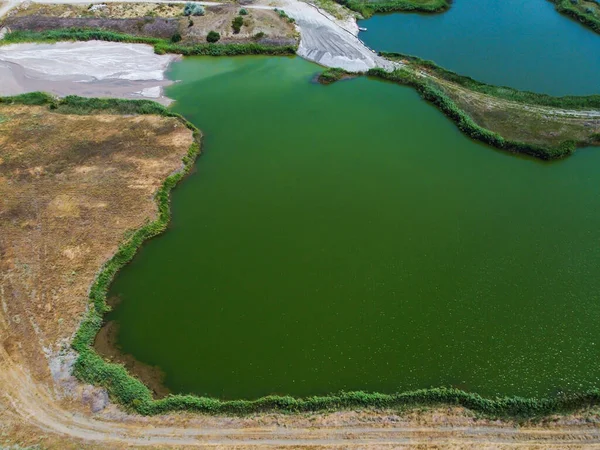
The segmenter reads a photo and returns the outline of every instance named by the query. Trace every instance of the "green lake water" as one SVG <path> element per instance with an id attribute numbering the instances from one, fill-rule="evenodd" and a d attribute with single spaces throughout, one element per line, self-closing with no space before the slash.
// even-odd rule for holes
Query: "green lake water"
<path id="1" fill-rule="evenodd" d="M 360 21 L 360 26 L 369 28 L 367 32 L 360 33 L 360 38 L 374 50 L 398 52 L 432 60 L 443 67 L 488 83 L 555 95 L 577 95 L 600 94 L 600 36 L 577 22 L 555 11 L 553 4 L 547 0 L 454 0 L 448 12 L 433 15 L 400 13 L 374 16 L 368 20 Z"/>
<path id="2" fill-rule="evenodd" d="M 310 82 L 318 67 L 299 58 L 238 57 L 234 58 L 188 58 L 173 65 L 170 76 L 181 81 L 167 91 L 177 102 L 173 108 L 204 130 L 204 151 L 193 174 L 174 190 L 172 200 L 173 221 L 168 232 L 149 242 L 118 276 L 110 292 L 123 300 L 109 318 L 120 323 L 119 345 L 141 361 L 163 368 L 166 385 L 173 391 L 228 398 L 253 398 L 272 393 L 302 396 L 348 390 L 391 392 L 435 386 L 454 386 L 486 395 L 515 394 L 530 396 L 585 389 L 600 385 L 600 185 L 598 181 L 599 149 L 582 149 L 564 161 L 549 163 L 504 153 L 469 140 L 446 118 L 408 87 L 362 78 L 323 86 Z"/>

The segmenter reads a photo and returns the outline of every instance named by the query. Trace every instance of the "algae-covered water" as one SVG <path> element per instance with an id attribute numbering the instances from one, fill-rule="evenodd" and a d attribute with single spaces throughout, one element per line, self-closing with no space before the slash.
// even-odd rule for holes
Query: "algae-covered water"
<path id="1" fill-rule="evenodd" d="M 454 386 L 484 394 L 540 395 L 598 387 L 600 372 L 600 215 L 599 150 L 583 149 L 567 160 L 547 163 L 503 153 L 469 140 L 437 110 L 420 99 L 411 88 L 363 78 L 322 86 L 309 81 L 320 68 L 299 58 L 238 57 L 217 59 L 189 57 L 173 66 L 170 76 L 181 81 L 167 91 L 177 102 L 174 108 L 206 133 L 196 172 L 175 189 L 172 198 L 173 221 L 167 233 L 149 242 L 118 276 L 111 290 L 123 300 L 109 318 L 120 323 L 119 343 L 123 351 L 164 370 L 166 385 L 174 392 L 188 392 L 225 398 L 253 398 L 273 393 L 301 396 L 356 389 L 390 392 L 434 386 Z"/>
<path id="2" fill-rule="evenodd" d="M 374 16 L 368 20 L 360 22 L 360 26 L 369 29 L 359 35 L 374 50 L 398 52 L 432 60 L 443 67 L 488 83 L 555 95 L 579 95 L 600 94 L 600 36 L 577 22 L 555 11 L 553 3 L 547 0 L 453 0 L 451 7 L 447 12 L 432 15 L 399 13 Z"/>

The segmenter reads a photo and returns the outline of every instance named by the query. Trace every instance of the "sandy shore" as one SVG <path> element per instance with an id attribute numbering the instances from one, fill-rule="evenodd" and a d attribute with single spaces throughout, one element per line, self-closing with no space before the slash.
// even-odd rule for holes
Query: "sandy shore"
<path id="1" fill-rule="evenodd" d="M 166 79 L 164 74 L 170 63 L 178 57 L 171 55 L 155 55 L 151 46 L 140 44 L 127 44 L 91 41 L 89 42 L 68 42 L 53 44 L 16 44 L 0 47 L 0 95 L 4 96 L 36 91 L 44 91 L 61 96 L 74 95 L 93 97 L 146 98 L 167 104 L 171 101 L 163 95 L 163 87 L 173 83 Z"/>

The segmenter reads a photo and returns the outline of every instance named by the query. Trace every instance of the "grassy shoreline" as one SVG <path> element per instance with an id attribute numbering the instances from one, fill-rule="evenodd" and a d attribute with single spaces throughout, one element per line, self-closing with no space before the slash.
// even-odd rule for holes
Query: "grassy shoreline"
<path id="1" fill-rule="evenodd" d="M 380 2 L 373 2 L 366 0 L 335 0 L 340 4 L 360 14 L 366 19 L 377 13 L 404 12 L 438 13 L 446 11 L 450 8 L 451 0 L 387 0 Z"/>
<path id="2" fill-rule="evenodd" d="M 296 54 L 297 46 L 288 45 L 280 46 L 265 45 L 257 43 L 221 44 L 213 43 L 186 45 L 175 43 L 165 39 L 150 37 L 137 36 L 109 31 L 72 28 L 68 29 L 57 29 L 40 32 L 28 31 L 16 31 L 8 33 L 0 45 L 4 45 L 20 43 L 54 43 L 64 41 L 84 41 L 97 40 L 111 42 L 149 44 L 153 46 L 156 54 L 172 53 L 187 56 L 225 56 L 248 55 L 271 55 L 276 56 Z"/>
<path id="3" fill-rule="evenodd" d="M 581 110 L 592 109 L 600 109 L 600 94 L 589 95 L 585 96 L 567 96 L 557 97 L 546 94 L 542 94 L 526 91 L 521 91 L 510 87 L 493 85 L 480 82 L 474 79 L 443 68 L 432 61 L 424 60 L 418 57 L 403 54 L 395 52 L 380 52 L 379 54 L 385 58 L 391 60 L 408 62 L 409 66 L 424 70 L 435 75 L 437 77 L 459 85 L 473 91 L 503 99 L 520 103 L 567 109 Z"/>
<path id="4" fill-rule="evenodd" d="M 583 8 L 579 8 L 576 6 L 580 3 L 574 4 L 569 0 L 549 0 L 555 5 L 555 9 L 560 13 L 570 17 L 580 23 L 584 26 L 599 34 L 600 34 L 600 6 L 596 7 L 596 14 L 590 13 L 583 10 Z"/>

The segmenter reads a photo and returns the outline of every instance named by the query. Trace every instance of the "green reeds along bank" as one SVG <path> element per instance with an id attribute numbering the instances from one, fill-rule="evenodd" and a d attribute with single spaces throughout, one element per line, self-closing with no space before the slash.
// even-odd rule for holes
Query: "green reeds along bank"
<path id="1" fill-rule="evenodd" d="M 445 11 L 450 7 L 450 0 L 391 0 L 379 2 L 364 0 L 336 0 L 341 4 L 346 7 L 361 14 L 364 18 L 368 18 L 377 13 L 402 12 L 410 12 L 437 13 Z"/>
<path id="2" fill-rule="evenodd" d="M 297 47 L 292 45 L 278 46 L 264 45 L 257 43 L 221 44 L 211 43 L 187 45 L 156 38 L 130 35 L 108 31 L 81 29 L 59 29 L 41 32 L 25 31 L 16 31 L 6 34 L 3 44 L 39 42 L 37 43 L 53 43 L 63 41 L 81 41 L 98 40 L 111 42 L 138 43 L 152 45 L 157 54 L 173 53 L 188 56 L 225 56 L 248 55 L 271 55 L 275 56 L 292 55 L 296 53 Z"/>
<path id="3" fill-rule="evenodd" d="M 318 74 L 317 81 L 322 84 L 330 84 L 343 79 L 347 79 L 355 77 L 361 75 L 361 74 L 352 73 L 340 68 L 329 68 Z"/>

